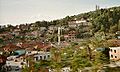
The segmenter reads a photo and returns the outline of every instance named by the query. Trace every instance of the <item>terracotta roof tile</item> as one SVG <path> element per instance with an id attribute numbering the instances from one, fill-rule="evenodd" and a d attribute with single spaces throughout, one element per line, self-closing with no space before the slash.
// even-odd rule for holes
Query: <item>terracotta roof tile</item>
<path id="1" fill-rule="evenodd" d="M 115 39 L 108 40 L 108 43 L 112 45 L 110 46 L 120 46 L 120 40 L 116 39 Z"/>
<path id="2" fill-rule="evenodd" d="M 0 55 L 0 64 L 5 64 L 7 59 L 8 58 L 2 55 Z"/>
<path id="3" fill-rule="evenodd" d="M 9 44 L 3 47 L 4 51 L 12 51 L 16 50 L 21 49 L 21 48 L 13 44 Z"/>

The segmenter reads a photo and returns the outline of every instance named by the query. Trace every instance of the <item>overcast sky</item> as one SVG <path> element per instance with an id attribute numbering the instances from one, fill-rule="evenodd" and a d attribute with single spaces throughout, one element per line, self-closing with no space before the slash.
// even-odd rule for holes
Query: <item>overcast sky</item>
<path id="1" fill-rule="evenodd" d="M 100 8 L 105 8 L 116 6 L 120 6 L 120 0 L 0 0 L 0 25 L 5 24 L 11 24 L 13 25 L 25 23 L 31 23 L 37 21 L 45 20 L 49 21 L 55 19 L 59 19 L 64 17 L 68 15 L 70 16 L 72 15 L 76 15 L 81 13 L 95 10 L 95 6 L 96 4 L 100 6 Z"/>

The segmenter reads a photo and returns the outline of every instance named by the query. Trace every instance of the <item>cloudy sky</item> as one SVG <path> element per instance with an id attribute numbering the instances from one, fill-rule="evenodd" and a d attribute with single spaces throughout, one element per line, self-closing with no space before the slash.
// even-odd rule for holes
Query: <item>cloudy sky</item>
<path id="1" fill-rule="evenodd" d="M 107 8 L 115 6 L 120 6 L 120 0 L 0 0 L 0 25 L 11 24 L 13 25 L 25 23 L 29 23 L 37 21 L 45 20 L 49 21 L 55 19 L 59 19 L 64 17 L 68 15 L 74 15 L 79 14 L 81 13 L 95 10 L 95 6 L 96 4 L 100 6 L 102 8 Z"/>

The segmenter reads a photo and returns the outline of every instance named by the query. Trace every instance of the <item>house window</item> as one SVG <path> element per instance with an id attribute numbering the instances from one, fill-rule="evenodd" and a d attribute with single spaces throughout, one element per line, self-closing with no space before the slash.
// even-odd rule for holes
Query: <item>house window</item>
<path id="1" fill-rule="evenodd" d="M 113 58 L 113 55 L 111 55 L 111 58 Z"/>
<path id="2" fill-rule="evenodd" d="M 116 53 L 116 50 L 114 50 L 114 53 Z"/>
<path id="3" fill-rule="evenodd" d="M 48 59 L 50 56 L 51 55 L 48 55 Z"/>
<path id="4" fill-rule="evenodd" d="M 112 49 L 110 49 L 111 51 L 112 53 Z"/>
<path id="5" fill-rule="evenodd" d="M 30 54 L 32 52 L 27 52 Z"/>
<path id="6" fill-rule="evenodd" d="M 40 56 L 40 61 L 42 58 L 42 56 Z"/>
<path id="7" fill-rule="evenodd" d="M 46 59 L 46 56 L 44 56 L 44 59 Z"/>
<path id="8" fill-rule="evenodd" d="M 117 58 L 117 56 L 114 57 Z"/>
<path id="9" fill-rule="evenodd" d="M 38 60 L 38 57 L 35 57 L 36 61 Z"/>

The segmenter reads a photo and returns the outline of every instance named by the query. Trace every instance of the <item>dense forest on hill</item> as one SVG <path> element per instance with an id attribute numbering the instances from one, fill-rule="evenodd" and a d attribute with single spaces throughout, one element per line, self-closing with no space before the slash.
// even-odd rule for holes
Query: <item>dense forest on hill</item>
<path id="1" fill-rule="evenodd" d="M 92 24 L 92 28 L 93 32 L 101 31 L 108 32 L 114 32 L 118 30 L 120 30 L 120 6 L 118 7 L 114 7 L 106 9 L 101 9 L 94 11 L 89 12 L 87 13 L 83 13 L 78 15 L 70 16 L 71 17 L 68 16 L 65 18 L 61 20 L 65 21 L 69 21 L 74 19 L 75 18 L 79 19 L 78 20 L 82 18 L 89 19 L 90 20 Z"/>

